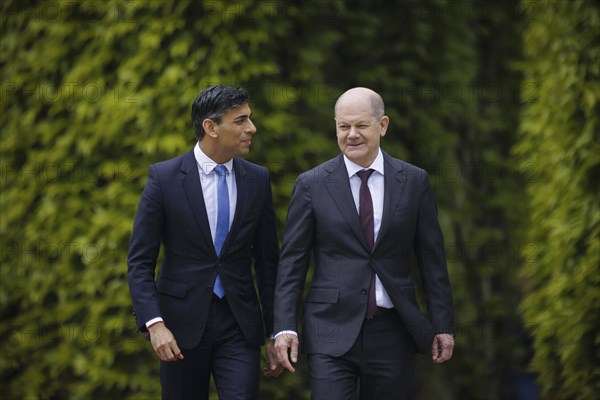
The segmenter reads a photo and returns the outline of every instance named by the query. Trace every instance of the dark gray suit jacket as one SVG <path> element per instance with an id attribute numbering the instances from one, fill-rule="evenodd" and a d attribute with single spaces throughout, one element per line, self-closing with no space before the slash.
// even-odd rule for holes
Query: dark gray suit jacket
<path id="1" fill-rule="evenodd" d="M 348 351 L 357 338 L 365 316 L 371 272 L 375 270 L 409 332 L 407 340 L 413 340 L 419 352 L 430 352 L 434 333 L 454 333 L 452 297 L 444 252 L 444 243 L 437 217 L 437 210 L 431 186 L 426 172 L 410 164 L 391 157 L 384 152 L 384 206 L 381 224 L 377 240 L 372 251 L 368 250 L 351 191 L 347 172 L 342 154 L 297 177 L 289 207 L 277 277 L 275 300 L 275 333 L 285 329 L 298 331 L 297 305 L 302 295 L 310 257 L 314 252 L 314 267 L 312 279 L 305 302 L 302 341 L 303 351 L 310 354 L 342 355 Z M 411 267 L 411 254 L 416 256 L 426 296 L 429 318 L 422 314 L 418 307 Z"/>
<path id="2" fill-rule="evenodd" d="M 144 323 L 155 317 L 162 317 L 182 349 L 194 348 L 202 338 L 209 310 L 216 273 L 220 275 L 230 307 L 246 339 L 253 345 L 260 346 L 273 331 L 273 302 L 275 278 L 279 253 L 270 182 L 267 169 L 235 157 L 233 163 L 237 188 L 237 202 L 233 222 L 220 256 L 215 253 L 204 201 L 195 154 L 191 150 L 182 156 L 150 166 L 148 179 L 136 213 L 128 256 L 128 273 L 129 285 L 138 324 L 141 330 L 145 330 Z M 155 269 L 161 241 L 164 246 L 164 255 L 158 279 L 155 284 Z M 253 279 L 252 264 L 255 272 L 258 297 Z"/>

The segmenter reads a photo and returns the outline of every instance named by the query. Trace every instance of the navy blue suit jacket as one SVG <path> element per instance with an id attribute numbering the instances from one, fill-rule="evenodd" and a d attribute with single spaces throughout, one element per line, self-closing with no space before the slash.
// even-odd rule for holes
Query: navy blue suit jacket
<path id="1" fill-rule="evenodd" d="M 279 252 L 270 181 L 267 169 L 239 158 L 233 159 L 237 191 L 237 201 L 233 222 L 220 256 L 216 254 L 211 235 L 195 154 L 191 150 L 179 157 L 150 166 L 148 179 L 137 209 L 128 253 L 128 281 L 139 328 L 144 331 L 146 322 L 155 317 L 162 317 L 182 349 L 194 348 L 202 338 L 210 306 L 213 287 L 218 272 L 221 278 L 230 307 L 246 339 L 253 345 L 259 346 L 265 343 L 265 336 L 273 332 L 273 306 L 274 288 Z M 161 244 L 165 247 L 159 277 L 155 282 L 155 270 Z"/>

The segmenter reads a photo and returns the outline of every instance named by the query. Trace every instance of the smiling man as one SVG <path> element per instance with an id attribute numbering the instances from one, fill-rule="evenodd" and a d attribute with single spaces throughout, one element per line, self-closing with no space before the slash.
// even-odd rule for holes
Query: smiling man
<path id="1" fill-rule="evenodd" d="M 259 394 L 260 348 L 273 332 L 273 301 L 276 270 L 279 253 L 270 182 L 267 169 L 237 157 L 248 154 L 256 129 L 251 120 L 248 94 L 242 88 L 215 86 L 203 90 L 192 104 L 192 119 L 197 143 L 194 148 L 179 157 L 150 166 L 148 179 L 135 216 L 128 257 L 128 280 L 138 325 L 149 338 L 161 364 L 160 373 L 163 399 L 208 399 L 211 373 L 220 399 L 257 399 Z M 161 243 L 165 249 L 159 278 L 155 283 L 155 269 Z M 277 365 L 273 344 L 269 341 L 265 350 L 271 366 Z M 264 375 L 276 377 L 281 373 L 281 367 L 274 367 Z M 252 266 L 257 280 L 254 285 Z"/>
<path id="2" fill-rule="evenodd" d="M 313 277 L 305 301 L 303 331 L 303 351 L 307 353 L 313 399 L 353 399 L 360 380 L 360 399 L 412 399 L 414 352 L 431 352 L 433 362 L 442 363 L 452 358 L 454 328 L 452 299 L 444 252 L 444 245 L 432 189 L 425 171 L 388 155 L 380 149 L 381 138 L 385 136 L 389 123 L 381 96 L 368 88 L 353 88 L 342 94 L 335 106 L 336 133 L 341 154 L 298 177 L 290 201 L 277 276 L 275 300 L 275 346 L 280 364 L 293 372 L 298 352 L 298 326 L 296 308 L 302 294 L 310 257 L 314 253 Z M 411 254 L 416 256 L 429 311 L 428 319 L 418 309 L 415 284 L 411 271 Z"/>

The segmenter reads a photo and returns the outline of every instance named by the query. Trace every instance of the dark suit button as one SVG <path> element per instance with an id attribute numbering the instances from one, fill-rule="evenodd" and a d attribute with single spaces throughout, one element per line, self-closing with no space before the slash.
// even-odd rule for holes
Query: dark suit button
<path id="1" fill-rule="evenodd" d="M 367 294 L 367 290 L 365 289 L 361 289 L 361 294 L 366 295 Z"/>
<path id="2" fill-rule="evenodd" d="M 208 291 L 212 291 L 212 287 L 211 286 L 207 286 L 204 288 Z"/>

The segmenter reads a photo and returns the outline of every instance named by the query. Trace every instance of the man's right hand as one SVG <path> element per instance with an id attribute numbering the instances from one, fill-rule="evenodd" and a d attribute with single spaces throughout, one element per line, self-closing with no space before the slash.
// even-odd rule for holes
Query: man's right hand
<path id="1" fill-rule="evenodd" d="M 297 363 L 298 349 L 299 341 L 297 336 L 293 334 L 287 333 L 282 333 L 275 338 L 275 350 L 277 354 L 278 363 L 285 368 L 294 374 L 295 369 L 290 362 Z M 289 357 L 288 354 L 288 349 L 289 351 Z"/>
<path id="2" fill-rule="evenodd" d="M 181 352 L 171 331 L 165 326 L 164 322 L 157 322 L 148 329 L 150 333 L 152 346 L 155 352 L 162 361 L 167 361 L 167 362 L 180 360 L 184 358 Z"/>

